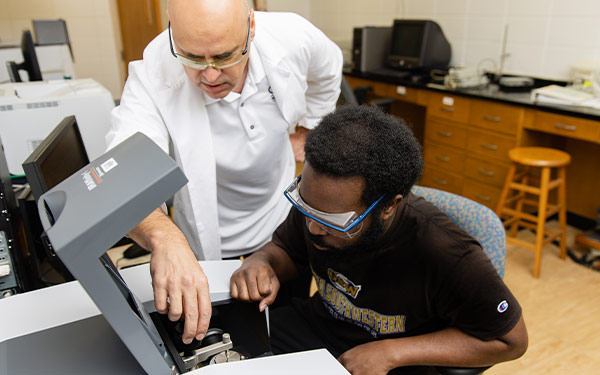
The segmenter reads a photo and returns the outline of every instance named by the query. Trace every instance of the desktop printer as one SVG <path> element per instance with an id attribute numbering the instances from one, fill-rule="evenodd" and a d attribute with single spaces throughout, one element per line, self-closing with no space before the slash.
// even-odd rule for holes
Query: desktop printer
<path id="1" fill-rule="evenodd" d="M 109 91 L 92 79 L 79 79 L 58 81 L 38 82 L 6 83 L 0 85 L 0 134 L 4 143 L 6 157 L 10 174 L 23 174 L 22 163 L 65 116 L 75 115 L 79 126 L 84 144 L 90 159 L 100 156 L 106 149 L 105 135 L 109 132 L 111 122 L 110 117 L 115 104 Z"/>

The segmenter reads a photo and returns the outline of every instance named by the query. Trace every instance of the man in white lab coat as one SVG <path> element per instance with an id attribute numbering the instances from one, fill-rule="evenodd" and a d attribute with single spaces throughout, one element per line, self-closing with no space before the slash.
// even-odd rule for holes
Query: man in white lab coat
<path id="1" fill-rule="evenodd" d="M 338 47 L 308 21 L 294 14 L 253 12 L 244 0 L 170 0 L 168 7 L 170 26 L 146 47 L 143 60 L 129 64 L 129 76 L 119 106 L 113 111 L 113 126 L 106 139 L 110 148 L 137 131 L 145 133 L 174 158 L 190 181 L 174 198 L 174 223 L 158 208 L 128 235 L 145 248 L 152 251 L 151 266 L 156 309 L 160 312 L 168 312 L 171 320 L 185 319 L 184 342 L 202 338 L 209 324 L 211 309 L 206 278 L 196 260 L 212 260 L 252 253 L 269 241 L 274 230 L 286 217 L 290 206 L 279 197 L 294 175 L 296 160 L 301 160 L 305 133 L 317 124 L 321 117 L 334 109 L 340 90 L 342 55 Z M 291 134 L 298 125 L 301 130 Z"/>

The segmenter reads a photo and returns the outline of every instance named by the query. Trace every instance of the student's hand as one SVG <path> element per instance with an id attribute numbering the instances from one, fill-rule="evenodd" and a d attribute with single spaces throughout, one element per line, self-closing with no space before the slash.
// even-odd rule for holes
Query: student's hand
<path id="1" fill-rule="evenodd" d="M 295 133 L 290 134 L 290 140 L 294 154 L 296 163 L 303 163 L 305 160 L 305 156 L 304 147 L 306 140 L 306 136 L 309 130 L 303 127 L 298 126 Z"/>
<path id="2" fill-rule="evenodd" d="M 210 299 L 208 281 L 194 254 L 183 237 L 183 241 L 169 241 L 163 245 L 155 245 L 152 251 L 150 267 L 154 292 L 155 307 L 159 313 L 167 313 L 170 321 L 177 321 L 184 317 L 184 329 L 182 337 L 184 343 L 189 345 L 194 337 L 199 341 L 203 338 L 208 328 L 212 311 Z"/>
<path id="3" fill-rule="evenodd" d="M 385 375 L 394 368 L 390 361 L 390 355 L 389 350 L 386 350 L 386 340 L 380 340 L 371 342 L 357 346 L 343 353 L 337 360 L 353 375 Z"/>
<path id="4" fill-rule="evenodd" d="M 259 302 L 259 308 L 262 313 L 268 305 L 273 303 L 280 287 L 279 280 L 270 264 L 262 258 L 260 254 L 256 253 L 244 260 L 240 268 L 233 273 L 230 283 L 231 295 L 233 298 L 245 301 Z"/>

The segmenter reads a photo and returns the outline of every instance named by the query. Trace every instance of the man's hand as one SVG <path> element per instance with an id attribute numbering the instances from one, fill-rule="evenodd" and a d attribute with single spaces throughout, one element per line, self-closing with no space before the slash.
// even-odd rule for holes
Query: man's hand
<path id="1" fill-rule="evenodd" d="M 172 221 L 158 208 L 146 218 L 129 233 L 129 237 L 145 248 L 152 252 L 150 264 L 150 269 L 154 293 L 155 307 L 159 313 L 167 313 L 170 321 L 178 321 L 183 317 L 185 321 L 182 337 L 184 343 L 188 344 L 195 338 L 201 340 L 205 335 L 209 325 L 212 312 L 208 281 L 185 237 Z"/>
<path id="2" fill-rule="evenodd" d="M 303 127 L 298 126 L 295 133 L 290 134 L 290 140 L 294 154 L 296 163 L 303 163 L 305 160 L 305 156 L 304 147 L 306 140 L 306 136 L 309 130 Z"/>
<path id="3" fill-rule="evenodd" d="M 159 313 L 167 313 L 170 321 L 178 321 L 183 317 L 185 322 L 182 337 L 185 344 L 191 343 L 194 337 L 199 341 L 203 338 L 208 328 L 212 310 L 210 301 L 208 281 L 202 269 L 198 263 L 192 251 L 187 244 L 178 247 L 170 243 L 163 248 L 155 248 L 152 252 L 150 267 L 154 292 L 155 307 Z"/>
<path id="4" fill-rule="evenodd" d="M 273 303 L 280 287 L 280 282 L 269 262 L 264 259 L 260 254 L 256 253 L 244 260 L 241 267 L 233 273 L 230 283 L 231 297 L 244 301 L 260 301 L 259 306 L 260 312 L 264 311 L 267 306 Z"/>
<path id="5" fill-rule="evenodd" d="M 394 367 L 389 360 L 389 349 L 386 349 L 386 340 L 379 341 L 375 341 L 357 346 L 343 353 L 337 360 L 353 375 L 385 375 Z"/>

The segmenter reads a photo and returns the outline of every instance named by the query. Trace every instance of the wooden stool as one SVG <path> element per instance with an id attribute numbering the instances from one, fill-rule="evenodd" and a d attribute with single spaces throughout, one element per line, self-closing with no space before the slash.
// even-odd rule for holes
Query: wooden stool
<path id="1" fill-rule="evenodd" d="M 513 163 L 510 168 L 503 188 L 496 212 L 498 216 L 505 219 L 504 223 L 505 227 L 511 227 L 506 239 L 509 244 L 512 243 L 535 250 L 535 258 L 533 276 L 539 278 L 543 246 L 560 237 L 560 258 L 565 260 L 566 254 L 566 167 L 570 162 L 570 155 L 565 152 L 551 148 L 537 147 L 520 147 L 509 150 L 509 157 Z M 535 244 L 515 238 L 519 227 L 524 227 L 534 230 L 536 234 Z M 557 213 L 559 217 L 559 229 L 552 231 L 545 228 L 547 218 Z M 532 167 L 542 168 L 539 186 L 531 184 L 532 176 Z M 550 191 L 558 188 L 558 199 L 556 204 L 550 204 L 548 200 Z M 523 206 L 537 207 L 537 215 L 525 211 Z M 557 168 L 556 178 L 551 180 L 551 168 Z M 539 197 L 538 201 L 530 199 L 527 195 L 535 195 Z M 510 191 L 516 191 L 515 195 L 508 197 Z M 517 173 L 518 168 L 523 170 Z"/>

